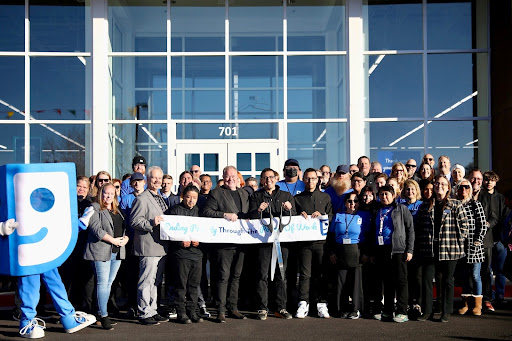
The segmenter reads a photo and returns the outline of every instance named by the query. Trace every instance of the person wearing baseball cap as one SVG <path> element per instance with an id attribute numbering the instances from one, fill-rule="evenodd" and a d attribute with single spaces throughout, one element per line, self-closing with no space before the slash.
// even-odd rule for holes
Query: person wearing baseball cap
<path id="1" fill-rule="evenodd" d="M 331 180 L 331 186 L 324 191 L 331 197 L 332 209 L 332 213 L 339 213 L 344 211 L 344 196 L 353 191 L 350 187 L 351 187 L 351 176 L 349 172 L 350 168 L 349 165 L 342 165 L 337 165 L 336 171 Z"/>
<path id="2" fill-rule="evenodd" d="M 132 161 L 132 169 L 134 173 L 139 173 L 143 175 L 144 179 L 145 181 L 146 179 L 145 174 L 146 170 L 146 166 L 147 164 L 146 159 L 142 156 L 135 156 Z M 121 185 L 121 198 L 133 192 L 133 188 L 130 184 L 130 178 L 124 180 Z M 146 187 L 146 185 L 144 185 L 144 190 Z"/>
<path id="3" fill-rule="evenodd" d="M 299 179 L 299 174 L 301 170 L 299 164 L 299 162 L 295 159 L 289 159 L 285 161 L 283 170 L 285 179 L 275 183 L 283 191 L 291 193 L 293 197 L 294 196 L 300 193 L 305 190 L 305 185 L 303 181 Z"/>

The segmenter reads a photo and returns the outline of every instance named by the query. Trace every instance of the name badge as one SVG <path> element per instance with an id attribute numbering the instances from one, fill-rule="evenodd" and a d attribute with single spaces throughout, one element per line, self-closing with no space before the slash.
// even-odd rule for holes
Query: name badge
<path id="1" fill-rule="evenodd" d="M 344 238 L 343 240 L 343 244 L 351 244 L 351 239 L 349 238 Z"/>
<path id="2" fill-rule="evenodd" d="M 449 214 L 450 214 L 451 210 L 450 209 L 446 209 L 445 208 L 444 213 Z"/>
<path id="3" fill-rule="evenodd" d="M 378 236 L 378 244 L 380 245 L 384 245 L 384 241 L 383 236 Z"/>

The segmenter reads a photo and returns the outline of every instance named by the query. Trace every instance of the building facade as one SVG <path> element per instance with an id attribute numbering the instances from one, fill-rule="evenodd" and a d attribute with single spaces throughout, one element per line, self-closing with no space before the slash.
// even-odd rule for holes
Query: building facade
<path id="1" fill-rule="evenodd" d="M 59 162 L 76 162 L 78 173 L 88 175 L 106 169 L 116 178 L 130 172 L 133 155 L 143 155 L 150 165 L 157 165 L 174 176 L 196 163 L 216 178 L 226 164 L 235 164 L 245 176 L 256 175 L 267 166 L 280 170 L 286 158 L 297 158 L 302 168 L 354 163 L 364 154 L 390 168 L 393 162 L 421 158 L 423 154 L 448 155 L 454 164 L 485 169 L 492 168 L 490 61 L 490 1 L 372 0 L 109 0 L 13 0 L 0 3 L 0 124 L 0 163 Z"/>

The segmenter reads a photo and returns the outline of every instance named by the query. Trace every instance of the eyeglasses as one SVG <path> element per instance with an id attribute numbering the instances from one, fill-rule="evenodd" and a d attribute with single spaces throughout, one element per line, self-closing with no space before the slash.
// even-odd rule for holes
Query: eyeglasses
<path id="1" fill-rule="evenodd" d="M 97 183 L 108 182 L 110 181 L 107 177 L 107 179 L 100 179 L 96 180 L 99 182 Z"/>
<path id="2" fill-rule="evenodd" d="M 471 189 L 471 186 L 469 185 L 460 185 L 459 184 L 458 189 L 463 189 L 467 190 Z"/>
<path id="3" fill-rule="evenodd" d="M 273 176 L 269 176 L 265 177 L 260 178 L 265 181 L 265 180 L 270 179 L 268 180 L 273 180 L 277 177 Z"/>
<path id="4" fill-rule="evenodd" d="M 200 172 L 200 170 L 191 170 L 192 173 L 196 173 Z"/>
<path id="5" fill-rule="evenodd" d="M 431 158 L 423 158 L 424 161 L 432 161 L 435 159 Z"/>
<path id="6" fill-rule="evenodd" d="M 352 200 L 350 199 L 346 201 L 349 203 L 354 203 L 355 204 L 359 202 L 360 201 L 356 199 Z"/>
<path id="7" fill-rule="evenodd" d="M 120 187 L 121 186 L 118 185 L 114 186 L 116 189 L 120 189 Z"/>
<path id="8" fill-rule="evenodd" d="M 396 169 L 397 174 L 399 172 L 406 172 L 402 169 Z"/>
<path id="9" fill-rule="evenodd" d="M 329 175 L 331 173 L 327 171 L 323 172 L 320 172 L 325 175 Z"/>
<path id="10" fill-rule="evenodd" d="M 318 177 L 305 177 L 303 180 L 307 182 L 310 181 L 317 181 L 318 179 Z"/>
<path id="11" fill-rule="evenodd" d="M 407 167 L 405 168 L 415 168 L 418 166 L 416 165 L 408 164 L 404 165 Z"/>

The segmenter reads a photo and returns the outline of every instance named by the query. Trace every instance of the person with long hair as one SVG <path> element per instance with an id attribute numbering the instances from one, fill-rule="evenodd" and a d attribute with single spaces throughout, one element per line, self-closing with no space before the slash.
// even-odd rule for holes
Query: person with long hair
<path id="1" fill-rule="evenodd" d="M 430 182 L 432 182 L 434 177 L 434 172 L 431 166 L 427 163 L 422 163 L 419 168 L 418 172 L 421 179 L 422 180 L 427 180 Z"/>
<path id="2" fill-rule="evenodd" d="M 94 179 L 94 186 L 92 186 L 91 191 L 91 197 L 95 200 L 99 199 L 98 198 L 99 191 L 102 186 L 107 183 L 112 182 L 112 178 L 110 174 L 106 171 L 101 171 L 99 172 L 98 172 Z"/>
<path id="3" fill-rule="evenodd" d="M 408 174 L 407 170 L 405 166 L 402 162 L 398 162 L 393 164 L 390 175 L 391 178 L 396 178 L 401 190 L 402 190 L 404 183 L 408 178 Z M 395 191 L 395 195 L 398 195 L 400 193 L 396 192 Z"/>
<path id="4" fill-rule="evenodd" d="M 125 229 L 124 218 L 119 207 L 117 200 L 116 190 L 113 184 L 109 183 L 102 186 L 98 195 L 98 201 L 92 204 L 95 211 L 90 220 L 88 228 L 89 233 L 87 243 L 84 252 L 84 259 L 93 261 L 93 265 L 96 279 L 96 284 L 98 311 L 99 319 L 103 328 L 107 330 L 113 329 L 112 324 L 108 316 L 107 305 L 109 299 L 111 287 L 121 263 L 121 260 L 125 258 L 125 246 L 129 239 L 125 234 Z"/>
<path id="5" fill-rule="evenodd" d="M 441 275 L 440 292 L 441 322 L 448 322 L 449 317 L 453 310 L 454 284 L 454 274 L 458 259 L 464 257 L 464 240 L 467 235 L 467 219 L 464 208 L 460 201 L 449 198 L 450 183 L 444 176 L 439 175 L 434 178 L 434 195 L 427 201 L 422 204 L 418 213 L 417 223 L 418 253 L 422 260 L 422 310 L 423 314 L 417 320 L 422 321 L 433 318 L 433 280 L 437 272 Z"/>

